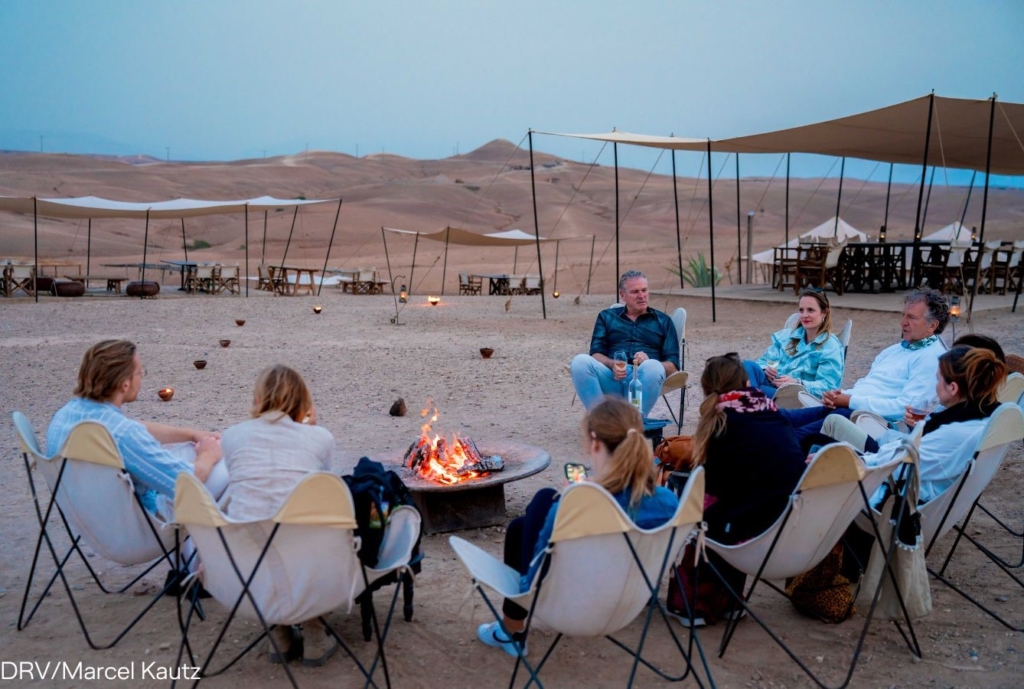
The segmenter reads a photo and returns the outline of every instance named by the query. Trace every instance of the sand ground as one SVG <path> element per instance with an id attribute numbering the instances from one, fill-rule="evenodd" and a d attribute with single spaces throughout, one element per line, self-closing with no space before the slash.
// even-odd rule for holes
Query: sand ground
<path id="1" fill-rule="evenodd" d="M 574 354 L 586 348 L 595 313 L 613 300 L 607 296 L 584 296 L 579 307 L 566 300 L 548 301 L 548 320 L 541 320 L 536 298 L 517 297 L 506 310 L 504 297 L 447 297 L 435 308 L 417 298 L 400 312 L 401 327 L 389 324 L 395 308 L 391 296 L 358 297 L 326 290 L 321 298 L 203 297 L 141 301 L 124 298 L 72 300 L 6 300 L 0 303 L 0 412 L 24 411 L 41 437 L 52 414 L 68 399 L 82 351 L 104 337 L 126 337 L 138 342 L 148 373 L 139 401 L 128 408 L 133 417 L 220 430 L 245 419 L 256 373 L 266 365 L 281 361 L 297 367 L 311 384 L 321 423 L 337 437 L 344 472 L 359 458 L 404 448 L 418 434 L 418 408 L 431 396 L 441 409 L 440 429 L 463 431 L 479 439 L 516 440 L 542 446 L 553 456 L 550 469 L 507 488 L 509 518 L 519 514 L 537 488 L 562 485 L 562 463 L 580 459 L 578 426 L 582 411 L 563 368 Z M 173 602 L 164 600 L 114 650 L 90 652 L 78 629 L 64 591 L 52 593 L 29 628 L 16 632 L 18 608 L 38 530 L 12 425 L 0 423 L 0 483 L 7 496 L 0 507 L 1 660 L 123 665 L 133 662 L 173 663 L 178 637 Z M 475 641 L 474 629 L 489 613 L 470 593 L 470 580 L 442 535 L 424 538 L 425 563 L 416 583 L 416 610 L 413 622 L 395 621 L 387 646 L 392 679 L 396 687 L 496 687 L 505 682 L 513 661 Z M 916 626 L 925 659 L 915 660 L 888 622 L 872 626 L 854 686 L 1020 686 L 1024 637 L 998 625 L 940 586 L 933 585 L 934 613 Z M 708 300 L 660 296 L 653 306 L 668 309 L 688 308 L 688 370 L 696 377 L 706 357 L 729 351 L 756 356 L 793 308 L 786 304 L 719 303 L 717 323 L 712 325 Z M 717 686 L 805 686 L 810 683 L 758 627 L 743 621 L 724 660 L 715 656 L 721 625 L 700 631 Z M 859 616 L 836 627 L 798 616 L 779 596 L 767 591 L 755 596 L 767 619 L 835 685 L 860 628 Z M 569 639 L 560 645 L 546 670 L 550 686 L 616 686 L 626 682 L 629 658 L 602 639 Z M 875 353 L 898 338 L 899 297 L 891 296 L 893 315 L 836 309 L 837 321 L 855 320 L 845 382 L 865 374 Z M 1024 590 L 1011 584 L 976 554 L 964 550 L 951 565 L 952 576 L 1018 624 L 1024 621 Z M 130 616 L 164 575 L 151 575 L 139 595 L 102 595 L 87 580 L 83 567 L 71 569 L 71 582 L 101 638 Z M 1017 443 L 986 495 L 986 503 L 1015 524 L 1021 524 L 1022 451 Z M 209 680 L 210 686 L 284 686 L 283 670 L 252 654 L 221 677 Z M 1001 311 L 976 314 L 973 329 L 998 337 L 1010 351 L 1024 352 L 1020 315 Z M 321 669 L 295 668 L 302 686 L 356 686 L 352 662 L 338 655 Z M 372 654 L 359 638 L 358 616 L 339 611 L 332 619 L 364 660 Z M 1009 557 L 1020 545 L 980 518 L 971 528 Z M 201 650 L 210 642 L 225 610 L 211 600 L 208 621 L 196 627 L 194 642 Z M 499 526 L 460 534 L 499 555 L 504 531 Z M 671 666 L 666 629 L 658 628 L 650 639 L 651 656 Z M 95 566 L 114 581 L 128 581 L 130 572 L 95 557 Z M 242 623 L 227 635 L 230 647 L 239 649 L 256 629 Z M 386 411 L 399 395 L 409 403 L 410 416 L 394 419 Z M 684 430 L 693 431 L 699 394 L 691 389 Z M 530 643 L 534 659 L 553 635 L 539 628 Z M 166 385 L 176 389 L 173 401 L 163 404 L 155 393 Z M 640 671 L 639 686 L 662 685 L 651 673 Z M 493 359 L 484 361 L 476 350 L 484 345 L 496 349 Z M 640 626 L 635 622 L 621 636 L 635 641 Z M 47 686 L 85 686 L 88 682 L 58 681 Z M 208 358 L 206 370 L 194 370 L 192 360 Z M 138 678 L 128 685 L 167 684 Z M 310 306 L 322 302 L 324 313 L 315 317 Z M 220 337 L 233 340 L 228 349 L 218 347 Z M 668 416 L 661 403 L 654 414 Z"/>

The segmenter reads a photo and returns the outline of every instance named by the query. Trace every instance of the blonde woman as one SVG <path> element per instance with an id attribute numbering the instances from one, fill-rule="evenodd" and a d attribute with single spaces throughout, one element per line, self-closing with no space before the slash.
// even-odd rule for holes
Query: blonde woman
<path id="1" fill-rule="evenodd" d="M 227 515 L 237 520 L 258 521 L 273 517 L 298 482 L 308 473 L 330 470 L 336 457 L 336 443 L 330 432 L 316 424 L 316 411 L 309 391 L 301 375 L 290 367 L 278 364 L 263 370 L 256 380 L 251 419 L 225 430 L 221 442 L 230 479 L 222 504 Z M 302 644 L 291 627 L 275 627 L 272 631 L 283 658 L 270 647 L 270 661 L 276 663 L 301 657 L 306 666 L 321 666 L 337 651 L 337 643 L 316 619 L 302 623 Z"/>
<path id="2" fill-rule="evenodd" d="M 592 480 L 610 492 L 638 527 L 648 529 L 662 525 L 674 515 L 679 501 L 672 491 L 656 485 L 656 475 L 651 448 L 643 435 L 643 423 L 638 410 L 621 398 L 606 397 L 587 413 L 582 423 L 584 453 L 590 458 L 595 474 Z M 535 556 L 544 550 L 553 530 L 559 493 L 551 488 L 544 488 L 535 495 L 523 516 L 512 520 L 506 532 L 504 562 L 521 573 L 521 591 L 528 591 L 542 559 Z M 518 657 L 515 643 L 521 643 L 528 611 L 507 599 L 503 605 L 505 631 L 498 622 L 486 623 L 478 627 L 478 638 L 486 645 L 501 649 L 513 657 Z M 511 631 L 512 639 L 506 635 L 505 630 Z"/>

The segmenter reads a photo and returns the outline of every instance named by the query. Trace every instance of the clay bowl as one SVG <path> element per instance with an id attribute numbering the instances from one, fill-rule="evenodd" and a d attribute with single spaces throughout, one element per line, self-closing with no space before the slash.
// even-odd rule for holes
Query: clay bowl
<path id="1" fill-rule="evenodd" d="M 226 348 L 231 344 L 231 340 L 227 339 L 220 339 L 219 343 L 221 347 Z"/>
<path id="2" fill-rule="evenodd" d="M 235 322 L 238 327 L 244 326 L 245 322 L 245 319 L 235 319 Z"/>
<path id="3" fill-rule="evenodd" d="M 174 388 L 165 388 L 159 390 L 157 394 L 162 401 L 169 401 L 172 399 L 174 392 Z"/>
<path id="4" fill-rule="evenodd" d="M 494 351 L 492 348 L 486 347 L 484 348 L 480 348 L 480 352 L 481 356 L 485 359 L 489 359 L 493 355 Z"/>
<path id="5" fill-rule="evenodd" d="M 205 368 L 207 364 L 207 360 L 196 360 L 192 363 L 194 363 L 195 368 L 201 370 Z"/>
<path id="6" fill-rule="evenodd" d="M 324 308 L 320 305 L 315 305 L 313 308 L 314 313 L 318 315 L 322 312 L 322 308 Z"/>

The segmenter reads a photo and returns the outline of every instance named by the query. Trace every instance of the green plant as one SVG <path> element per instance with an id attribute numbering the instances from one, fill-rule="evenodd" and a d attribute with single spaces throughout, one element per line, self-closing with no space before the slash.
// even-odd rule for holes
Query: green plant
<path id="1" fill-rule="evenodd" d="M 208 242 L 204 240 L 200 239 L 196 239 L 188 248 L 191 250 L 204 249 L 210 248 L 212 245 Z"/>
<path id="2" fill-rule="evenodd" d="M 706 287 L 711 286 L 713 280 L 716 285 L 721 282 L 722 277 L 717 268 L 708 265 L 704 255 L 701 251 L 696 257 L 690 257 L 680 273 L 679 269 L 671 266 L 668 270 L 679 277 L 680 274 L 684 281 L 692 287 Z"/>

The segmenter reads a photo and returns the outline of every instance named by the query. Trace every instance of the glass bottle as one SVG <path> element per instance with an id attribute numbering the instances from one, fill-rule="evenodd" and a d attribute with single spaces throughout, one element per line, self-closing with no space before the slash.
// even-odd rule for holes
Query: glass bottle
<path id="1" fill-rule="evenodd" d="M 643 403 L 642 402 L 642 386 L 638 378 L 638 370 L 639 366 L 634 365 L 633 370 L 633 377 L 629 384 L 628 397 L 628 401 L 635 406 L 642 412 Z"/>

